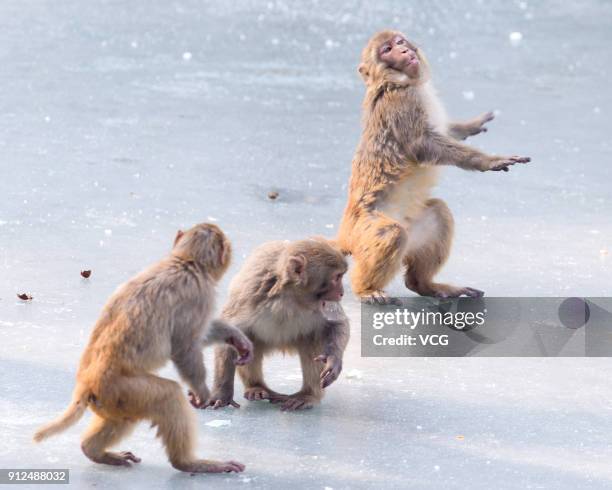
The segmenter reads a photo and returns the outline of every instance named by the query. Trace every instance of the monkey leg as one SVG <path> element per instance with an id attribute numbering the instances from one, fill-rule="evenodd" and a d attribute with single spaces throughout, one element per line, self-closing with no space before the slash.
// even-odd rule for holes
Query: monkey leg
<path id="1" fill-rule="evenodd" d="M 394 220 L 382 214 L 373 214 L 360 220 L 354 228 L 352 238 L 354 245 L 352 251 L 355 264 L 351 274 L 351 280 L 353 291 L 365 302 L 383 304 L 391 302 L 382 290 L 393 278 L 401 267 L 401 261 L 404 254 L 407 238 L 406 230 L 403 226 Z"/>
<path id="2" fill-rule="evenodd" d="M 272 403 L 277 403 L 286 400 L 287 396 L 276 392 L 270 389 L 264 381 L 263 370 L 263 364 L 264 350 L 260 344 L 254 342 L 254 350 L 253 359 L 249 364 L 237 367 L 237 370 L 245 389 L 244 396 L 247 400 L 251 401 L 268 400 Z"/>
<path id="3" fill-rule="evenodd" d="M 409 227 L 407 250 L 403 262 L 406 268 L 404 279 L 407 288 L 423 296 L 430 296 L 444 298 L 461 296 L 480 297 L 485 293 L 477 289 L 468 287 L 458 287 L 451 285 L 433 282 L 433 278 L 446 261 L 449 255 L 454 231 L 454 221 L 451 213 L 445 202 L 439 199 L 431 199 L 427 201 L 426 207 L 416 220 Z"/>
<path id="4" fill-rule="evenodd" d="M 106 419 L 94 413 L 92 421 L 83 438 L 81 446 L 83 453 L 91 460 L 97 463 L 112 465 L 131 466 L 131 462 L 139 463 L 141 460 L 132 453 L 128 451 L 122 452 L 108 452 L 107 448 L 114 446 L 131 432 L 135 426 L 135 422 L 127 420 L 114 420 Z"/>
<path id="5" fill-rule="evenodd" d="M 194 415 L 179 383 L 150 374 L 142 375 L 121 377 L 115 380 L 113 390 L 117 401 L 115 405 L 101 396 L 101 410 L 110 412 L 132 419 L 146 419 L 151 421 L 153 426 L 157 426 L 157 435 L 161 438 L 172 466 L 179 470 L 189 472 L 239 472 L 244 470 L 244 466 L 234 461 L 222 462 L 201 459 L 197 459 L 194 454 L 196 427 Z"/>
<path id="6" fill-rule="evenodd" d="M 288 396 L 281 406 L 281 410 L 286 411 L 291 411 L 308 409 L 312 408 L 320 402 L 324 395 L 324 391 L 321 387 L 321 372 L 324 367 L 321 362 L 314 360 L 321 351 L 322 347 L 318 342 L 314 341 L 303 340 L 301 345 L 298 346 L 298 350 L 302 372 L 303 382 L 302 387 L 299 392 Z"/>

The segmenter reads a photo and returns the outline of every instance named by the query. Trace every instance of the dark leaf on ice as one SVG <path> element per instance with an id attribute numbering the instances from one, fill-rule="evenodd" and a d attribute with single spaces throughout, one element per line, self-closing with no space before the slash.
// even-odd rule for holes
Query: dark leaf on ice
<path id="1" fill-rule="evenodd" d="M 89 278 L 91 275 L 92 270 L 84 270 L 80 273 L 83 278 Z"/>
<path id="2" fill-rule="evenodd" d="M 32 300 L 33 298 L 32 296 L 26 293 L 20 293 L 22 294 L 17 294 L 18 298 L 22 300 L 27 301 Z"/>

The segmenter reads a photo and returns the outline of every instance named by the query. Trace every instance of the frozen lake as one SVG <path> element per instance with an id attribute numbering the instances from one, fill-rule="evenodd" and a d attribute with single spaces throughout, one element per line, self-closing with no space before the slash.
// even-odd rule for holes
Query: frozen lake
<path id="1" fill-rule="evenodd" d="M 530 155 L 533 163 L 502 173 L 475 174 L 448 168 L 435 194 L 446 199 L 455 216 L 457 233 L 452 255 L 440 278 L 485 290 L 489 296 L 612 296 L 612 195 L 610 191 L 612 91 L 610 87 L 612 4 L 604 1 L 480 2 L 271 2 L 119 1 L 3 1 L 0 5 L 0 196 L 0 467 L 69 467 L 75 488 L 199 488 L 211 484 L 217 487 L 372 488 L 609 488 L 612 484 L 612 388 L 609 359 L 367 359 L 359 354 L 359 306 L 349 293 L 345 305 L 354 327 L 342 378 L 330 388 L 322 406 L 306 413 L 282 414 L 274 407 L 238 400 L 242 409 L 200 412 L 200 456 L 236 459 L 248 465 L 245 474 L 191 477 L 174 471 L 145 423 L 121 446 L 143 457 L 143 463 L 131 469 L 106 468 L 89 463 L 77 444 L 85 422 L 37 447 L 29 441 L 36 426 L 58 414 L 69 401 L 78 359 L 101 307 L 116 286 L 167 252 L 177 229 L 214 219 L 234 242 L 236 261 L 218 291 L 222 302 L 229 279 L 248 252 L 264 240 L 335 234 L 345 201 L 351 158 L 360 135 L 360 105 L 364 87 L 356 71 L 359 54 L 369 35 L 385 27 L 399 28 L 424 48 L 450 115 L 463 119 L 487 110 L 499 111 L 488 132 L 470 143 L 494 153 Z M 271 386 L 288 391 L 300 385 L 296 359 L 276 357 L 267 366 Z M 218 419 L 231 420 L 231 426 L 213 427 L 204 424 Z M 29 291 L 35 299 L 26 305 L 15 296 Z M 83 268 L 94 271 L 88 282 L 78 275 Z M 404 291 L 398 279 L 389 290 L 395 295 Z M 274 203 L 266 198 L 271 189 L 280 193 Z M 522 33 L 521 41 L 510 41 L 513 31 Z"/>

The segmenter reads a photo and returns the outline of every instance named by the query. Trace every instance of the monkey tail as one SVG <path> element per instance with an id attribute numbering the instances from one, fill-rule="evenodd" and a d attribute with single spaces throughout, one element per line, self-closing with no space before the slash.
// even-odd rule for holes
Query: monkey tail
<path id="1" fill-rule="evenodd" d="M 39 442 L 51 436 L 63 431 L 80 420 L 86 409 L 91 393 L 89 389 L 84 389 L 77 385 L 73 394 L 73 399 L 70 405 L 60 417 L 53 421 L 43 426 L 34 434 L 33 439 L 35 442 Z"/>

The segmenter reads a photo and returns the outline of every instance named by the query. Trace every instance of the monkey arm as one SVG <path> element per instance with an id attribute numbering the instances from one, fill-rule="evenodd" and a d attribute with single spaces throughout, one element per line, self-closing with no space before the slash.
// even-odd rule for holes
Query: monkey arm
<path id="1" fill-rule="evenodd" d="M 235 365 L 235 361 L 237 356 L 236 351 L 228 346 L 220 345 L 215 348 L 215 372 L 212 393 L 206 405 L 217 408 L 229 405 L 239 408 L 239 404 L 233 400 L 234 391 Z"/>
<path id="2" fill-rule="evenodd" d="M 253 354 L 253 347 L 251 342 L 243 332 L 237 328 L 219 319 L 212 321 L 208 329 L 204 338 L 204 344 L 207 345 L 214 343 L 226 343 L 232 347 L 240 356 L 235 360 L 235 364 L 241 365 L 246 364 L 251 361 Z"/>
<path id="3" fill-rule="evenodd" d="M 448 129 L 450 137 L 460 140 L 465 140 L 467 137 L 476 135 L 482 132 L 486 132 L 487 128 L 483 125 L 494 119 L 494 115 L 491 111 L 465 121 L 458 121 L 450 123 Z"/>
<path id="4" fill-rule="evenodd" d="M 412 140 L 408 146 L 408 155 L 417 162 L 438 165 L 454 165 L 465 170 L 494 171 L 509 171 L 508 167 L 517 163 L 526 163 L 531 160 L 527 157 L 514 156 L 508 157 L 490 155 L 456 141 L 431 129 L 427 129 L 418 137 Z"/>
<path id="5" fill-rule="evenodd" d="M 173 344 L 171 358 L 178 371 L 180 376 L 189 387 L 191 392 L 201 401 L 207 400 L 209 392 L 206 382 L 206 373 L 201 346 L 198 342 L 192 342 L 184 345 Z"/>
<path id="6" fill-rule="evenodd" d="M 339 320 L 328 321 L 325 326 L 323 331 L 322 340 L 323 353 L 315 358 L 315 361 L 325 362 L 325 365 L 320 374 L 320 384 L 321 388 L 325 388 L 335 381 L 342 371 L 342 364 L 343 354 L 347 346 L 350 335 L 350 330 L 348 321 L 345 317 Z"/>

